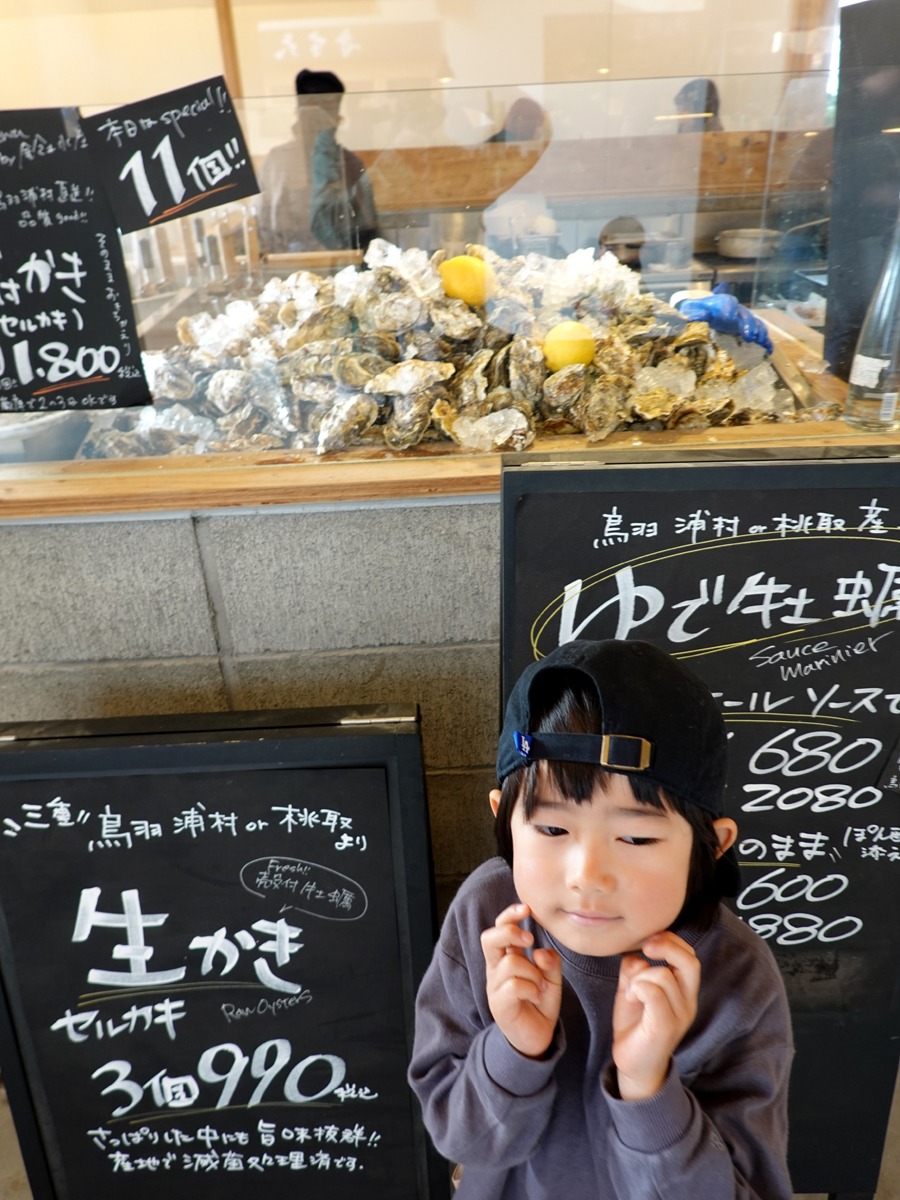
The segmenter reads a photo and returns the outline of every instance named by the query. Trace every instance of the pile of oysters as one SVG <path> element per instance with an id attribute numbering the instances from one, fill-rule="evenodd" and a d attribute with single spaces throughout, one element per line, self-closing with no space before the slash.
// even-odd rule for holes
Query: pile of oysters
<path id="1" fill-rule="evenodd" d="M 322 455 L 368 444 L 395 453 L 448 440 L 471 452 L 526 449 L 537 436 L 580 433 L 597 443 L 616 430 L 656 430 L 798 419 L 791 393 L 782 389 L 761 348 L 712 332 L 704 322 L 689 322 L 663 301 L 639 291 L 639 277 L 607 253 L 599 261 L 586 249 L 559 261 L 535 254 L 504 260 L 484 246 L 467 246 L 467 254 L 485 261 L 494 281 L 493 294 L 479 307 L 447 295 L 438 268 L 445 255 L 398 248 L 378 238 L 369 246 L 363 271 L 349 266 L 330 279 L 305 271 L 269 281 L 254 300 L 232 300 L 217 317 L 205 311 L 178 321 L 179 345 L 143 356 L 154 405 L 97 414 L 77 456 L 99 458 L 252 450 L 313 449 Z M 542 346 L 549 330 L 569 320 L 588 327 L 596 348 L 592 360 L 548 371 Z M 821 407 L 810 414 L 823 420 L 836 414 Z"/>

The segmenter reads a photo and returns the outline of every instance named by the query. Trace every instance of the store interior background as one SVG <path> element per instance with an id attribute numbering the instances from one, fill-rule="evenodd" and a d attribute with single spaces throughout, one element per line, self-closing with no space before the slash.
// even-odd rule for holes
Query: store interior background
<path id="1" fill-rule="evenodd" d="M 0 528 L 0 717 L 2 721 L 411 700 L 420 703 L 439 900 L 443 910 L 461 880 L 492 850 L 488 807 L 499 700 L 499 503 L 489 495 L 446 500 L 310 505 L 270 510 L 4 522 Z M 546 84 L 614 83 L 617 128 L 675 133 L 655 118 L 672 110 L 673 78 L 716 77 L 724 129 L 767 129 L 788 84 L 804 72 L 836 73 L 839 0 L 246 0 L 0 0 L 0 109 L 72 105 L 97 109 L 127 102 L 224 72 L 237 96 L 289 97 L 299 68 L 334 70 L 357 97 L 341 135 L 351 149 L 387 149 L 378 137 L 389 129 L 389 145 L 477 144 L 498 129 L 513 98 L 528 94 L 541 102 Z M 0 1198 L 30 1196 L 6 1108 L 0 1110 Z M 900 1105 L 895 1104 L 877 1200 L 900 1198 Z M 397 120 L 400 94 L 424 90 L 432 103 L 405 103 L 409 121 Z M 264 144 L 284 140 L 283 121 L 255 131 Z"/>

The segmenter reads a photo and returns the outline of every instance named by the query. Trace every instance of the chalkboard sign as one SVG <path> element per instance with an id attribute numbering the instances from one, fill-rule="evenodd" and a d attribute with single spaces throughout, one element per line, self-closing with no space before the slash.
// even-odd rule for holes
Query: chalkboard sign
<path id="1" fill-rule="evenodd" d="M 646 639 L 675 655 L 703 677 L 721 704 L 730 741 L 726 809 L 738 822 L 743 887 L 734 910 L 769 943 L 782 970 L 792 1008 L 798 1051 L 792 1078 L 790 1161 L 795 1192 L 874 1192 L 900 1052 L 900 921 L 900 797 L 880 779 L 900 729 L 900 475 L 896 463 L 859 462 L 507 468 L 503 477 L 504 565 L 503 660 L 506 695 L 524 666 L 576 637 Z"/>
<path id="2" fill-rule="evenodd" d="M 259 190 L 249 153 L 224 80 L 221 76 L 83 119 L 83 126 L 96 160 L 120 230 L 126 233 L 256 194 Z"/>
<path id="3" fill-rule="evenodd" d="M 446 1193 L 447 1166 L 428 1153 L 419 1113 L 406 1083 L 414 992 L 434 945 L 428 841 L 416 710 L 409 707 L 225 715 L 138 723 L 106 722 L 2 729 L 0 747 L 0 967 L 6 1004 L 0 1015 L 0 1059 L 36 1200 L 90 1200 L 99 1195 L 190 1200 L 210 1193 L 236 1200 L 261 1187 L 268 1196 L 381 1200 L 435 1200 Z"/>
<path id="4" fill-rule="evenodd" d="M 116 226 L 74 110 L 40 109 L 0 112 L 0 412 L 25 412 L 61 409 L 98 409 L 150 403 Z"/>

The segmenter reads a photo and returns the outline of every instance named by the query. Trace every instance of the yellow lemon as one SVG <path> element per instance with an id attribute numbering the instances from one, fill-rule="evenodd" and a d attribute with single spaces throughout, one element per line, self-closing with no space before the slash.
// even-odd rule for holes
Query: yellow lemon
<path id="1" fill-rule="evenodd" d="M 448 297 L 460 299 L 474 307 L 482 306 L 496 291 L 496 279 L 490 266 L 481 259 L 470 255 L 460 255 L 441 263 L 438 268 L 443 280 L 444 290 Z"/>
<path id="2" fill-rule="evenodd" d="M 566 366 L 578 363 L 588 364 L 592 361 L 595 351 L 595 345 L 592 333 L 585 325 L 574 321 L 567 321 L 559 324 L 549 331 L 543 343 L 543 351 L 546 363 L 551 372 L 555 372 Z"/>

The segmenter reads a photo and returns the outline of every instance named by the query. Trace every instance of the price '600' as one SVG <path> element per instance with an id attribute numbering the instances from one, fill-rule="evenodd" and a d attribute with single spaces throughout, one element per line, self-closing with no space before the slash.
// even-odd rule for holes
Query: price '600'
<path id="1" fill-rule="evenodd" d="M 746 911 L 775 903 L 788 903 L 804 900 L 810 903 L 818 903 L 833 899 L 845 891 L 849 883 L 847 876 L 840 874 L 830 874 L 817 880 L 807 874 L 794 875 L 783 882 L 773 882 L 785 873 L 785 867 L 779 867 L 756 880 L 742 891 L 736 902 L 737 910 Z M 824 919 L 814 914 L 804 913 L 778 914 L 766 913 L 753 915 L 748 922 L 759 935 L 767 939 L 782 931 L 775 940 L 778 945 L 798 945 L 814 940 L 826 943 L 844 940 L 855 935 L 863 928 L 863 921 L 855 916 L 843 916 L 826 923 Z"/>

